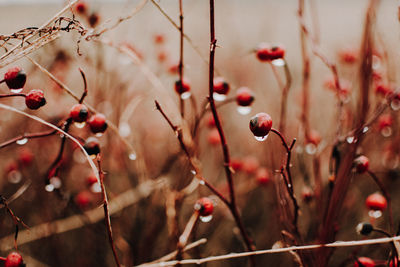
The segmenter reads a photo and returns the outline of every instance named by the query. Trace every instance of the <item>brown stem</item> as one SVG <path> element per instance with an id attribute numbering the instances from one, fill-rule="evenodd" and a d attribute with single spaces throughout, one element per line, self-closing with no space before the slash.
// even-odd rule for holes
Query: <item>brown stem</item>
<path id="1" fill-rule="evenodd" d="M 84 100 L 87 95 L 88 90 L 87 89 L 87 83 L 86 76 L 84 72 L 80 67 L 79 70 L 81 74 L 84 84 L 84 91 L 79 101 L 79 104 L 82 104 Z"/>
<path id="2" fill-rule="evenodd" d="M 17 96 L 26 97 L 26 94 L 22 93 L 13 93 L 9 94 L 0 94 L 0 98 L 15 97 Z"/>
<path id="3" fill-rule="evenodd" d="M 56 130 L 49 130 L 49 131 L 34 133 L 30 133 L 21 135 L 13 138 L 0 144 L 0 149 L 12 144 L 18 141 L 19 140 L 27 138 L 27 139 L 31 139 L 45 137 L 58 133 L 57 132 Z"/>
<path id="4" fill-rule="evenodd" d="M 183 53 L 184 45 L 183 40 L 184 36 L 183 15 L 182 0 L 179 0 L 179 17 L 180 25 L 179 29 L 180 33 L 180 56 L 178 68 L 179 72 L 179 83 L 182 88 L 183 85 L 183 59 Z M 179 95 L 180 103 L 180 109 L 182 118 L 184 118 L 184 100 Z"/>
<path id="5" fill-rule="evenodd" d="M 121 266 L 117 255 L 115 246 L 113 238 L 112 231 L 110 216 L 108 205 L 108 201 L 106 192 L 104 184 L 104 173 L 101 168 L 101 156 L 99 155 L 98 154 L 97 159 L 99 173 L 101 190 L 103 198 L 103 204 L 106 228 L 110 244 L 116 264 L 119 267 Z"/>

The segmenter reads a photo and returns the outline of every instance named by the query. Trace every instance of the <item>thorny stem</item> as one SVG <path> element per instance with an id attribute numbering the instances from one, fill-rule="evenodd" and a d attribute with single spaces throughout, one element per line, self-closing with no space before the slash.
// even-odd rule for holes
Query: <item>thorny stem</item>
<path id="1" fill-rule="evenodd" d="M 110 244 L 116 264 L 119 267 L 121 266 L 119 261 L 114 242 L 113 238 L 112 231 L 110 216 L 108 205 L 108 201 L 106 192 L 104 184 L 104 173 L 101 168 L 101 156 L 99 155 L 98 154 L 97 159 L 99 173 L 101 190 L 103 198 L 103 204 L 105 220 L 106 227 Z"/>
<path id="2" fill-rule="evenodd" d="M 184 37 L 183 15 L 182 0 L 179 0 L 179 17 L 180 25 L 179 29 L 180 33 L 180 56 L 178 68 L 179 74 L 179 85 L 182 89 L 183 85 L 183 67 L 184 69 L 183 61 L 183 57 L 184 45 L 183 41 Z M 182 118 L 184 118 L 184 101 L 179 94 L 180 105 L 180 109 Z"/>
<path id="3" fill-rule="evenodd" d="M 375 174 L 375 173 L 369 170 L 368 169 L 368 173 L 377 185 L 387 201 L 389 221 L 390 229 L 391 234 L 394 230 L 394 225 L 392 209 L 391 203 L 391 199 L 390 195 L 386 189 L 384 185 Z"/>
<path id="4" fill-rule="evenodd" d="M 243 223 L 240 217 L 238 209 L 236 203 L 232 173 L 230 167 L 230 158 L 228 146 L 226 140 L 219 117 L 217 111 L 213 96 L 214 90 L 213 82 L 214 78 L 214 69 L 215 51 L 217 40 L 215 39 L 214 8 L 214 0 L 210 0 L 210 47 L 209 70 L 209 100 L 210 106 L 219 135 L 220 136 L 224 159 L 224 166 L 227 179 L 229 187 L 230 201 L 230 210 L 240 230 L 240 231 L 248 250 L 253 251 L 255 247 L 247 232 L 244 227 Z M 254 258 L 250 257 L 250 263 L 253 267 L 255 264 Z"/>
<path id="5" fill-rule="evenodd" d="M 18 136 L 11 139 L 0 144 L 0 149 L 1 149 L 18 141 L 19 140 L 27 138 L 27 139 L 31 139 L 45 137 L 52 135 L 57 133 L 57 130 L 49 130 L 49 131 L 34 133 L 29 133 Z"/>

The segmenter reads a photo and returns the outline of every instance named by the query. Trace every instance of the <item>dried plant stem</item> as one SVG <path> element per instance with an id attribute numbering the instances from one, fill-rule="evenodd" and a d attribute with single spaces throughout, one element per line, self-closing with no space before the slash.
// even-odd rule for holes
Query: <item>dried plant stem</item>
<path id="1" fill-rule="evenodd" d="M 180 235 L 178 243 L 178 251 L 181 251 L 177 253 L 180 254 L 183 252 L 183 249 L 186 245 L 191 233 L 192 233 L 193 230 L 195 225 L 197 222 L 199 217 L 199 213 L 198 212 L 194 212 L 188 221 L 184 230 L 182 234 Z"/>
<path id="2" fill-rule="evenodd" d="M 40 138 L 49 136 L 53 135 L 57 133 L 57 130 L 49 130 L 49 131 L 33 133 L 27 133 L 13 138 L 0 144 L 0 149 L 15 143 L 20 140 L 27 138 L 28 139 Z"/>
<path id="3" fill-rule="evenodd" d="M 391 199 L 390 195 L 386 189 L 384 185 L 380 180 L 375 174 L 375 173 L 369 170 L 368 173 L 377 185 L 387 201 L 387 207 L 389 220 L 390 232 L 393 233 L 394 229 L 393 211 L 392 210 Z"/>
<path id="4" fill-rule="evenodd" d="M 22 93 L 13 93 L 9 94 L 0 94 L 0 98 L 16 97 L 17 96 L 26 97 L 26 94 Z"/>
<path id="5" fill-rule="evenodd" d="M 180 48 L 179 57 L 180 55 L 178 68 L 179 76 L 179 85 L 182 89 L 183 85 L 183 74 L 184 66 L 183 62 L 184 50 L 184 41 L 183 43 L 184 37 L 184 30 L 183 17 L 183 13 L 182 0 L 179 0 L 179 17 L 180 25 L 179 29 L 180 33 Z M 180 106 L 180 110 L 182 118 L 184 118 L 184 101 L 180 95 L 179 96 Z"/>
<path id="6" fill-rule="evenodd" d="M 113 238 L 111 222 L 107 195 L 106 190 L 104 184 L 104 172 L 102 171 L 101 164 L 101 156 L 99 155 L 98 154 L 97 159 L 98 166 L 100 181 L 101 191 L 103 198 L 104 219 L 105 221 L 108 237 L 109 241 L 113 254 L 116 265 L 119 267 L 121 266 L 119 260 L 116 250 Z"/>

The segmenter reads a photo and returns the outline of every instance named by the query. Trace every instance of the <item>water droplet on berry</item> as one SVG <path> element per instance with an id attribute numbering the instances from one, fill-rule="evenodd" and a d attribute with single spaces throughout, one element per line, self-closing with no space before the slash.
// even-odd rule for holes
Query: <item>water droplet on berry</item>
<path id="1" fill-rule="evenodd" d="M 274 61 L 273 59 L 271 63 L 275 66 L 280 66 L 278 67 L 283 66 L 285 65 L 285 61 L 282 59 L 275 59 Z"/>
<path id="2" fill-rule="evenodd" d="M 306 153 L 310 155 L 314 155 L 317 151 L 317 147 L 316 145 L 312 143 L 308 143 L 307 145 L 306 143 L 305 149 Z"/>
<path id="3" fill-rule="evenodd" d="M 376 219 L 381 217 L 382 216 L 382 212 L 379 210 L 370 210 L 368 213 L 369 216 Z"/>
<path id="4" fill-rule="evenodd" d="M 128 157 L 129 157 L 130 160 L 136 160 L 137 158 L 137 157 L 136 153 L 132 152 L 133 153 L 130 153 Z"/>
<path id="5" fill-rule="evenodd" d="M 86 123 L 84 122 L 74 122 L 74 126 L 80 129 L 84 127 Z"/>
<path id="6" fill-rule="evenodd" d="M 22 92 L 23 88 L 18 88 L 20 89 L 10 89 L 11 93 L 18 93 Z"/>
<path id="7" fill-rule="evenodd" d="M 53 189 L 57 189 L 61 187 L 62 183 L 61 179 L 59 177 L 53 176 L 55 177 L 51 177 L 49 180 L 50 184 L 55 188 Z"/>
<path id="8" fill-rule="evenodd" d="M 267 139 L 268 135 L 268 134 L 264 136 L 259 137 L 261 136 L 254 136 L 254 137 L 256 140 L 262 142 L 260 141 L 265 141 Z"/>
<path id="9" fill-rule="evenodd" d="M 219 94 L 214 92 L 213 95 L 213 97 L 215 101 L 220 101 L 218 102 L 223 101 L 227 98 L 227 96 L 223 94 Z"/>
<path id="10" fill-rule="evenodd" d="M 189 171 L 194 175 L 196 175 L 196 171 L 194 170 Z"/>
<path id="11" fill-rule="evenodd" d="M 128 137 L 131 133 L 131 129 L 128 123 L 124 122 L 122 122 L 119 126 L 119 132 L 122 137 Z"/>
<path id="12" fill-rule="evenodd" d="M 247 106 L 238 106 L 237 109 L 238 113 L 242 115 L 246 115 L 250 113 L 252 109 L 251 107 Z"/>
<path id="13" fill-rule="evenodd" d="M 350 136 L 346 138 L 346 140 L 349 144 L 353 143 L 355 138 L 353 137 L 355 136 Z"/>
<path id="14" fill-rule="evenodd" d="M 19 145 L 24 145 L 28 142 L 28 138 L 23 138 L 18 140 L 15 142 Z"/>
<path id="15" fill-rule="evenodd" d="M 48 192 L 50 192 L 54 191 L 54 186 L 52 184 L 48 184 L 45 186 L 45 190 Z"/>
<path id="16" fill-rule="evenodd" d="M 103 136 L 103 133 L 99 132 L 100 133 L 96 133 L 95 136 L 99 138 Z"/>
<path id="17" fill-rule="evenodd" d="M 201 216 L 199 217 L 202 222 L 210 222 L 212 220 L 213 216 L 211 215 L 207 215 L 209 216 Z"/>
<path id="18" fill-rule="evenodd" d="M 390 105 L 393 110 L 396 111 L 400 109 L 400 100 L 396 99 L 395 99 L 391 101 Z"/>
<path id="19" fill-rule="evenodd" d="M 205 185 L 205 181 L 204 180 L 200 180 L 199 183 L 199 184 L 204 185 Z"/>
<path id="20" fill-rule="evenodd" d="M 180 96 L 182 100 L 184 100 L 190 98 L 191 94 L 191 92 L 185 92 L 180 95 Z"/>
<path id="21" fill-rule="evenodd" d="M 90 188 L 90 189 L 93 193 L 97 193 L 101 192 L 101 187 L 99 183 L 97 182 L 93 184 L 92 184 Z"/>
<path id="22" fill-rule="evenodd" d="M 22 173 L 17 170 L 13 170 L 8 173 L 7 178 L 9 182 L 15 184 L 19 183 L 22 179 Z"/>
<path id="23" fill-rule="evenodd" d="M 367 127 L 364 127 L 362 132 L 364 133 L 368 132 L 369 128 L 370 127 L 365 126 Z"/>
<path id="24" fill-rule="evenodd" d="M 382 128 L 381 132 L 380 130 L 382 136 L 386 137 L 390 137 L 392 134 L 392 128 L 388 126 L 383 128 Z"/>

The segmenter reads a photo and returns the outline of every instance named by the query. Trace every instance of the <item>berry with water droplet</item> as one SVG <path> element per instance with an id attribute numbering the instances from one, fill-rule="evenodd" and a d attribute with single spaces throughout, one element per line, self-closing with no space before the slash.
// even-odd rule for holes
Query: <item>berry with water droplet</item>
<path id="1" fill-rule="evenodd" d="M 354 161 L 353 164 L 356 169 L 357 173 L 364 173 L 368 171 L 369 169 L 369 160 L 366 156 L 360 155 L 362 156 L 358 156 Z"/>
<path id="2" fill-rule="evenodd" d="M 107 126 L 106 118 L 103 114 L 97 113 L 99 114 L 92 115 L 89 120 L 88 123 L 90 128 L 93 133 L 102 133 L 106 130 L 108 125 Z"/>
<path id="3" fill-rule="evenodd" d="M 19 89 L 24 87 L 26 80 L 26 75 L 24 71 L 19 67 L 14 67 L 12 68 L 11 68 L 6 72 L 4 76 L 4 80 L 9 88 L 10 89 Z"/>
<path id="4" fill-rule="evenodd" d="M 191 88 L 189 82 L 187 80 L 183 79 L 182 81 L 178 80 L 175 83 L 175 91 L 179 94 L 181 95 L 182 94 L 186 92 L 189 92 Z"/>
<path id="5" fill-rule="evenodd" d="M 26 265 L 23 263 L 23 259 L 21 255 L 17 252 L 11 252 L 7 257 L 5 261 L 5 267 L 22 267 Z"/>
<path id="6" fill-rule="evenodd" d="M 254 136 L 259 137 L 263 137 L 269 134 L 270 131 L 272 127 L 272 118 L 266 113 L 259 113 L 257 114 L 251 118 L 249 125 L 250 129 L 254 135 Z"/>
<path id="7" fill-rule="evenodd" d="M 239 106 L 250 106 L 254 100 L 254 96 L 252 91 L 248 88 L 246 87 L 242 87 L 237 90 L 236 99 L 236 101 Z"/>
<path id="8" fill-rule="evenodd" d="M 229 85 L 223 77 L 215 77 L 213 83 L 213 88 L 215 93 L 224 95 L 228 94 L 229 90 L 230 90 L 230 86 Z"/>
<path id="9" fill-rule="evenodd" d="M 259 60 L 263 62 L 269 61 L 277 59 L 283 59 L 285 54 L 285 50 L 282 46 L 276 45 L 271 47 L 269 44 L 265 43 L 261 43 L 258 47 L 256 51 L 256 55 Z"/>
<path id="10" fill-rule="evenodd" d="M 199 215 L 204 217 L 212 214 L 214 207 L 214 205 L 211 199 L 207 197 L 203 197 L 197 201 L 194 207 L 194 208 L 198 213 L 199 211 Z"/>
<path id="11" fill-rule="evenodd" d="M 38 89 L 32 89 L 27 95 L 26 93 L 25 101 L 26 105 L 29 109 L 36 110 L 45 105 L 46 103 L 46 99 L 45 99 L 43 91 Z"/>
<path id="12" fill-rule="evenodd" d="M 368 235 L 374 230 L 373 226 L 369 223 L 363 222 L 364 223 L 359 223 L 356 228 L 356 232 L 359 234 L 364 235 Z"/>
<path id="13" fill-rule="evenodd" d="M 70 113 L 70 117 L 71 117 L 73 121 L 81 123 L 87 120 L 89 114 L 88 110 L 86 106 L 82 104 L 76 104 L 71 108 Z"/>
<path id="14" fill-rule="evenodd" d="M 89 155 L 96 155 L 100 153 L 100 145 L 98 139 L 94 137 L 89 137 L 85 142 L 84 146 L 83 146 L 85 150 L 88 154 Z"/>
<path id="15" fill-rule="evenodd" d="M 374 193 L 370 195 L 367 198 L 365 203 L 368 209 L 373 210 L 381 211 L 385 210 L 387 206 L 387 202 L 386 198 L 379 193 Z"/>

